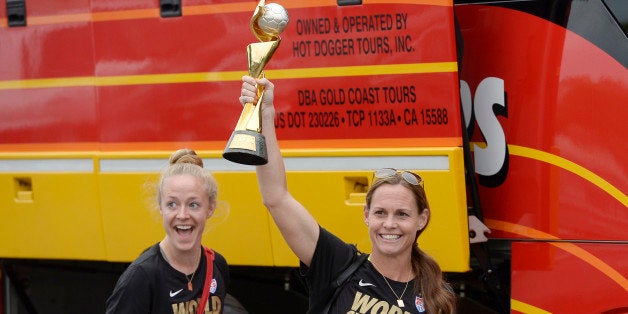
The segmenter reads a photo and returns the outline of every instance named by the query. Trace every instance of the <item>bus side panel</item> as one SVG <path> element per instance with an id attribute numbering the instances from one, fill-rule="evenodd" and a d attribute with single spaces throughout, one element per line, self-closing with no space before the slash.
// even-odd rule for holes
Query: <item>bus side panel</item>
<path id="1" fill-rule="evenodd" d="M 272 278 L 269 291 L 256 291 L 254 301 L 276 298 L 289 283 L 282 266 L 298 265 L 262 204 L 253 168 L 227 162 L 220 156 L 242 110 L 236 99 L 246 67 L 246 46 L 257 41 L 248 29 L 254 1 L 185 1 L 181 17 L 161 18 L 157 1 L 98 0 L 28 1 L 27 27 L 7 28 L 4 3 L 0 3 L 0 39 L 0 70 L 0 203 L 7 214 L 2 222 L 0 259 L 15 259 L 16 265 L 32 263 L 32 268 L 49 263 L 39 275 L 24 267 L 22 275 L 33 280 L 33 301 L 42 308 L 86 305 L 78 290 L 103 297 L 123 267 L 114 269 L 104 281 L 80 280 L 97 286 L 101 289 L 60 289 L 48 294 L 48 282 L 56 282 L 61 287 L 71 285 L 75 278 L 95 278 L 91 274 L 132 261 L 147 247 L 163 237 L 163 229 L 155 208 L 154 181 L 172 150 L 191 146 L 204 158 L 206 168 L 213 172 L 219 184 L 219 209 L 208 223 L 203 242 L 224 255 L 232 266 L 251 277 Z M 277 84 L 277 129 L 287 162 L 289 182 L 294 193 L 325 226 L 366 252 L 370 249 L 362 216 L 364 194 L 375 168 L 392 167 L 414 170 L 425 177 L 433 221 L 419 244 L 448 271 L 463 272 L 469 269 L 469 255 L 456 56 L 452 1 L 415 1 L 366 3 L 360 6 L 338 7 L 334 0 L 317 1 L 284 1 L 292 19 L 277 51 L 264 73 Z M 54 271 L 55 265 L 83 272 L 77 277 Z M 21 247 L 13 241 L 15 237 L 26 239 Z M 59 169 L 57 160 L 66 162 Z"/>
<path id="2" fill-rule="evenodd" d="M 106 258 L 102 228 L 100 218 L 100 207 L 90 205 L 99 198 L 96 178 L 92 172 L 51 172 L 43 173 L 15 172 L 13 173 L 0 173 L 0 179 L 4 188 L 0 191 L 0 205 L 3 217 L 0 221 L 0 256 L 16 258 L 34 258 L 90 260 L 102 260 Z M 34 159 L 30 162 L 45 163 L 49 161 Z"/>
<path id="3" fill-rule="evenodd" d="M 464 56 L 461 76 L 463 89 L 468 89 L 463 103 L 472 108 L 473 116 L 468 127 L 472 132 L 475 166 L 480 182 L 480 199 L 486 224 L 492 229 L 491 237 L 514 242 L 512 246 L 512 308 L 524 312 L 535 309 L 553 312 L 597 312 L 627 305 L 628 283 L 625 260 L 628 255 L 628 201 L 627 160 L 624 155 L 628 148 L 624 135 L 628 98 L 628 70 L 616 59 L 571 29 L 580 24 L 608 25 L 612 18 L 598 1 L 571 1 L 569 6 L 551 6 L 551 2 L 535 1 L 522 3 L 514 2 L 501 5 L 459 5 L 456 10 L 464 40 Z M 605 29 L 598 36 L 616 38 L 616 47 L 628 53 L 628 43 L 620 27 Z M 525 8 L 535 6 L 547 17 L 559 17 L 554 22 L 528 13 Z M 605 21 L 592 20 L 596 16 Z M 522 243 L 531 240 L 539 243 Z"/>
<path id="4" fill-rule="evenodd" d="M 236 102 L 241 78 L 246 72 L 246 46 L 257 41 L 249 31 L 249 21 L 255 5 L 249 0 L 186 4 L 180 18 L 161 18 L 153 1 L 72 2 L 76 9 L 63 9 L 61 4 L 38 2 L 29 14 L 29 25 L 19 28 L 0 27 L 1 35 L 20 45 L 17 52 L 2 50 L 1 62 L 12 67 L 0 82 L 1 108 L 10 114 L 0 116 L 1 147 L 7 178 L 20 174 L 9 166 L 36 151 L 35 159 L 47 159 L 69 151 L 94 160 L 95 165 L 85 174 L 95 192 L 84 193 L 83 206 L 93 210 L 91 219 L 80 219 L 101 227 L 84 226 L 97 234 L 98 253 L 79 257 L 69 254 L 66 258 L 130 261 L 164 233 L 151 212 L 144 177 L 155 177 L 161 167 L 145 165 L 168 158 L 165 152 L 188 146 L 212 161 L 207 168 L 216 174 L 225 206 L 232 208 L 227 219 L 211 227 L 225 237 L 208 237 L 204 240 L 223 253 L 233 265 L 297 266 L 297 261 L 278 235 L 268 229 L 273 224 L 262 205 L 252 168 L 226 162 L 219 157 L 242 109 Z M 363 181 L 374 167 L 401 167 L 425 173 L 435 220 L 422 242 L 443 264 L 446 271 L 468 270 L 468 244 L 461 150 L 461 133 L 452 3 L 433 5 L 422 2 L 390 5 L 385 3 L 340 7 L 333 1 L 319 3 L 286 2 L 292 21 L 282 36 L 282 44 L 264 71 L 277 85 L 277 127 L 283 150 L 295 157 L 309 157 L 288 171 L 297 183 L 332 180 L 344 188 L 355 174 Z M 349 229 L 342 229 L 325 208 L 364 205 L 358 192 L 341 189 L 329 204 L 319 198 L 307 203 L 317 216 L 345 236 L 363 233 L 361 218 Z M 410 156 L 443 158 L 445 166 L 433 169 L 422 163 L 396 164 L 393 157 Z M 45 200 L 50 209 L 63 208 L 68 184 L 55 180 L 56 199 Z M 332 162 L 311 169 L 309 161 L 340 157 L 350 161 L 341 168 L 331 168 Z M 311 184 L 293 185 L 295 195 L 310 200 Z M 65 230 L 55 230 L 52 223 L 41 237 L 65 239 Z M 33 181 L 33 195 L 39 195 L 44 187 Z M 300 179 L 300 172 L 306 168 L 314 178 Z M 29 59 L 23 57 L 34 49 L 42 52 Z M 357 162 L 368 157 L 379 162 L 371 164 Z M 66 50 L 64 46 L 69 38 L 78 41 Z M 30 231 L 11 229 L 21 235 Z"/>
<path id="5" fill-rule="evenodd" d="M 18 121 L 48 119 L 51 108 L 58 108 L 54 113 L 55 121 L 71 121 L 84 114 L 75 124 L 50 123 L 37 125 L 54 131 L 41 137 L 19 138 L 20 131 L 33 133 L 30 125 L 0 130 L 15 143 L 56 143 L 61 135 L 64 142 L 94 142 L 123 145 L 130 142 L 225 142 L 236 123 L 240 108 L 230 92 L 238 91 L 240 78 L 246 71 L 246 46 L 257 41 L 253 36 L 242 36 L 242 30 L 247 30 L 253 4 L 244 1 L 225 6 L 214 4 L 185 9 L 193 13 L 177 18 L 159 18 L 157 9 L 143 2 L 135 4 L 101 1 L 94 3 L 94 15 L 48 16 L 37 25 L 20 28 L 2 28 L 3 32 L 23 37 L 33 33 L 32 27 L 43 30 L 35 42 L 45 41 L 62 52 L 62 59 L 89 60 L 92 70 L 81 69 L 80 76 L 73 76 L 74 72 L 64 73 L 64 63 L 56 64 L 49 53 L 33 57 L 54 68 L 54 74 L 43 70 L 9 72 L 1 87 L 9 99 L 21 99 L 25 83 L 30 89 L 60 88 L 60 95 L 71 89 L 76 96 L 68 102 L 43 92 L 39 98 L 27 100 L 32 109 L 27 117 L 23 112 L 13 115 Z M 279 107 L 277 127 L 280 138 L 314 141 L 320 139 L 393 138 L 443 138 L 447 141 L 435 141 L 429 146 L 460 146 L 460 127 L 457 88 L 457 71 L 453 25 L 453 11 L 452 6 L 426 5 L 419 4 L 397 5 L 380 4 L 340 7 L 334 5 L 294 4 L 290 11 L 292 22 L 282 36 L 282 44 L 266 68 L 266 75 L 281 84 L 276 98 Z M 65 30 L 90 46 L 63 51 L 65 41 L 55 38 L 57 25 L 67 25 Z M 96 88 L 90 94 L 79 96 L 84 86 Z M 21 54 L 8 54 L 16 60 L 24 62 Z M 312 24 L 330 25 L 313 31 Z M 212 30 L 207 32 L 189 32 L 190 29 Z M 305 54 L 299 51 L 302 45 L 307 47 Z M 97 149 L 107 149 L 108 145 L 102 145 Z"/>
<path id="6" fill-rule="evenodd" d="M 617 256 L 625 256 L 625 248 L 620 245 L 606 244 L 538 243 L 512 243 L 512 272 L 511 276 L 513 301 L 511 307 L 514 313 L 530 313 L 530 305 L 552 313 L 619 313 L 626 310 L 626 290 L 620 284 L 623 276 L 628 273 L 628 263 L 625 258 L 618 259 Z M 549 283 L 552 289 L 544 289 Z M 611 261 L 610 265 L 604 262 Z"/>

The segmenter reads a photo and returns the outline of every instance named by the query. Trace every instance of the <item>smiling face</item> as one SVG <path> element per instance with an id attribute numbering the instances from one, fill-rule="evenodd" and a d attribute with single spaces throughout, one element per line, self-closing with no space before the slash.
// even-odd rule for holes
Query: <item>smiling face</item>
<path id="1" fill-rule="evenodd" d="M 380 254 L 391 257 L 401 256 L 409 256 L 413 245 L 417 236 L 417 232 L 423 229 L 427 223 L 429 216 L 429 209 L 424 209 L 419 213 L 418 203 L 412 190 L 401 184 L 383 184 L 374 190 L 370 202 L 370 206 L 364 208 L 364 217 L 369 229 L 369 236 L 371 240 L 374 254 Z"/>
<path id="2" fill-rule="evenodd" d="M 166 233 L 166 240 L 173 249 L 180 251 L 188 251 L 198 247 L 200 244 L 206 221 L 214 213 L 215 205 L 210 200 L 203 179 L 189 174 L 180 174 L 168 177 L 163 181 L 160 198 L 159 208 L 163 219 L 163 223 Z"/>

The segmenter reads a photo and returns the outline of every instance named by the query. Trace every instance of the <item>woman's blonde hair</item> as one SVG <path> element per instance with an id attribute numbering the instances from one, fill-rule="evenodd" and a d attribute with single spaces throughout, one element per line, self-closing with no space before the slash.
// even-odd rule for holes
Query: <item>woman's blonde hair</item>
<path id="1" fill-rule="evenodd" d="M 159 181 L 157 195 L 157 201 L 160 205 L 163 184 L 164 180 L 172 176 L 177 175 L 185 174 L 194 176 L 203 180 L 205 188 L 211 208 L 216 208 L 217 194 L 218 190 L 216 181 L 209 171 L 204 169 L 202 159 L 198 156 L 194 150 L 187 148 L 176 150 L 170 157 L 169 164 L 162 171 Z"/>

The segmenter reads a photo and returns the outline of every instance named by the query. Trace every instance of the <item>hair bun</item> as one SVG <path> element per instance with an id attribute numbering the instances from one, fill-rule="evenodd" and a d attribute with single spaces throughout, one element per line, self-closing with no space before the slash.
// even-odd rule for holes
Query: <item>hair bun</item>
<path id="1" fill-rule="evenodd" d="M 172 165 L 178 163 L 187 163 L 194 164 L 200 167 L 203 167 L 203 163 L 202 159 L 198 156 L 194 150 L 187 148 L 183 148 L 185 149 L 180 149 L 174 152 L 171 156 L 169 162 Z"/>

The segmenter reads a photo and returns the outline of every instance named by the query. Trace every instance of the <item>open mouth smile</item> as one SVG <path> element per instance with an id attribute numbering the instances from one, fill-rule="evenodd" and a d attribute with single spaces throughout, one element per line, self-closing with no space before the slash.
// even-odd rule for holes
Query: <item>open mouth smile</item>
<path id="1" fill-rule="evenodd" d="M 380 237 L 386 240 L 396 240 L 400 238 L 401 236 L 402 235 L 388 234 L 380 234 Z"/>
<path id="2" fill-rule="evenodd" d="M 194 228 L 190 225 L 178 225 L 174 228 L 177 233 L 178 234 L 183 235 L 187 235 L 191 234 Z"/>

